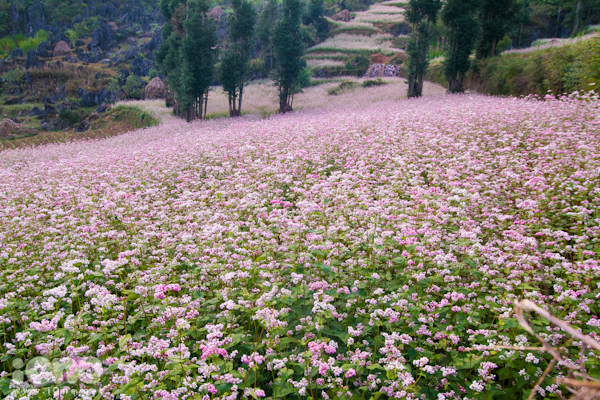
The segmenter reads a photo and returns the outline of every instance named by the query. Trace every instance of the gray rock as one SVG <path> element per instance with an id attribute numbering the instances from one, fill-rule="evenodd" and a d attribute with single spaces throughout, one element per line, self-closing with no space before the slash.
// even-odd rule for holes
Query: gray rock
<path id="1" fill-rule="evenodd" d="M 11 57 L 14 58 L 23 57 L 24 55 L 21 49 L 20 48 L 16 48 L 12 50 Z"/>
<path id="2" fill-rule="evenodd" d="M 27 56 L 25 66 L 26 69 L 34 68 L 38 68 L 40 66 L 40 62 L 34 50 L 30 50 L 27 52 Z"/>

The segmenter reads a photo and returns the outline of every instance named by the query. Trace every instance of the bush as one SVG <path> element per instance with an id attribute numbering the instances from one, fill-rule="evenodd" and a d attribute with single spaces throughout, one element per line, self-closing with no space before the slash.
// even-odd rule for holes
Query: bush
<path id="1" fill-rule="evenodd" d="M 371 58 L 369 52 L 362 52 L 355 55 L 347 61 L 346 65 L 346 69 L 350 75 L 361 77 L 363 76 L 370 66 L 371 62 Z"/>
<path id="2" fill-rule="evenodd" d="M 148 77 L 150 81 L 156 77 L 160 76 L 159 75 L 156 69 L 152 68 L 152 70 L 151 68 L 148 74 Z"/>
<path id="3" fill-rule="evenodd" d="M 344 81 L 339 84 L 339 85 L 335 87 L 330 89 L 327 91 L 328 95 L 340 95 L 344 93 L 348 92 L 356 88 L 359 85 L 355 82 L 349 81 Z"/>
<path id="4" fill-rule="evenodd" d="M 376 79 L 378 80 L 366 80 L 360 85 L 364 88 L 367 88 L 375 86 L 380 86 L 388 84 L 388 83 L 384 81 L 380 78 Z"/>
<path id="5" fill-rule="evenodd" d="M 593 84 L 600 84 L 600 39 L 592 39 L 558 47 L 553 47 L 525 52 L 508 53 L 476 62 L 468 77 L 467 87 L 485 93 L 495 95 L 527 95 L 531 94 L 544 95 L 549 91 L 558 94 L 576 91 L 588 91 L 598 86 Z"/>
<path id="6" fill-rule="evenodd" d="M 499 54 L 505 51 L 510 49 L 512 46 L 512 39 L 508 36 L 506 35 L 505 37 L 498 42 L 496 49 L 497 53 Z"/>
<path id="7" fill-rule="evenodd" d="M 127 95 L 131 99 L 140 99 L 143 97 L 144 91 L 146 84 L 141 78 L 135 75 L 130 75 L 127 80 L 123 89 Z"/>
<path id="8" fill-rule="evenodd" d="M 64 109 L 59 112 L 59 118 L 66 122 L 73 123 L 73 124 L 78 122 L 79 120 L 78 114 L 69 109 Z"/>
<path id="9" fill-rule="evenodd" d="M 8 37 L 3 37 L 5 38 L 0 39 L 0 48 L 4 50 L 7 53 L 11 53 L 16 46 L 15 42 L 12 38 Z"/>

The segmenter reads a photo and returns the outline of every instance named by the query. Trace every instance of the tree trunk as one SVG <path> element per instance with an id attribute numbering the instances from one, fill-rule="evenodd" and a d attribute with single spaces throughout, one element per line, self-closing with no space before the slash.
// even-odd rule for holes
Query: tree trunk
<path id="1" fill-rule="evenodd" d="M 521 47 L 522 35 L 523 28 L 523 24 L 520 25 L 519 35 L 519 39 L 517 48 L 520 48 Z"/>
<path id="2" fill-rule="evenodd" d="M 492 42 L 490 54 L 493 57 L 495 54 L 496 45 L 497 39 L 494 37 L 492 40 Z"/>
<path id="3" fill-rule="evenodd" d="M 204 113 L 203 118 L 206 119 L 207 109 L 207 104 L 208 98 L 209 88 L 207 88 L 206 91 L 204 99 Z"/>
<path id="4" fill-rule="evenodd" d="M 423 46 L 421 58 L 419 61 L 419 68 L 417 78 L 417 84 L 416 91 L 415 95 L 418 97 L 422 96 L 424 79 L 425 70 L 427 62 L 427 53 L 429 45 L 430 20 L 428 18 L 427 23 L 427 28 L 425 37 L 422 40 L 422 46 Z"/>
<path id="5" fill-rule="evenodd" d="M 414 66 L 413 71 L 409 71 L 408 81 L 409 81 L 408 93 L 408 97 L 417 97 L 416 90 L 416 84 L 418 72 L 418 63 L 415 63 L 416 60 L 411 60 Z M 419 22 L 413 29 L 415 36 L 415 46 L 418 51 L 420 35 L 420 27 L 421 23 Z"/>
<path id="6" fill-rule="evenodd" d="M 557 25 L 555 33 L 555 37 L 559 37 L 558 35 L 560 31 L 560 19 L 562 8 L 562 4 L 560 5 L 559 6 L 557 20 Z"/>
<path id="7" fill-rule="evenodd" d="M 575 20 L 575 25 L 571 36 L 574 37 L 577 33 L 579 24 L 581 5 L 582 7 L 582 0 L 578 0 L 576 9 Z"/>
<path id="8" fill-rule="evenodd" d="M 239 99 L 238 98 L 239 102 L 238 107 L 239 114 L 241 117 L 242 100 L 243 92 L 243 85 L 240 86 Z"/>

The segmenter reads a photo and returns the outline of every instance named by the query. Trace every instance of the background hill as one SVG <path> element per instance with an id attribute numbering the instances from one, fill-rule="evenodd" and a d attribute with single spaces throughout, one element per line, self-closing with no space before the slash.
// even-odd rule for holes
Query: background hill
<path id="1" fill-rule="evenodd" d="M 21 129 L 0 139 L 4 147 L 12 147 L 11 140 L 26 139 L 25 143 L 69 139 L 104 125 L 93 122 L 101 118 L 110 119 L 113 114 L 103 115 L 116 101 L 144 99 L 144 88 L 153 77 L 164 77 L 156 64 L 156 53 L 163 40 L 162 29 L 166 21 L 160 9 L 168 0 L 115 0 L 111 1 L 49 0 L 0 0 L 0 116 L 20 124 Z M 598 41 L 561 42 L 563 37 L 583 35 L 596 31 L 600 16 L 600 2 L 596 0 L 542 1 L 509 0 L 515 12 L 508 19 L 496 48 L 497 54 L 507 51 L 503 56 L 478 58 L 467 78 L 467 89 L 494 94 L 522 94 L 589 89 L 596 80 Z M 346 76 L 382 78 L 406 75 L 406 50 L 412 28 L 405 20 L 404 12 L 407 5 L 405 1 L 341 0 L 306 0 L 302 21 L 302 39 L 307 50 L 304 57 L 307 63 L 304 86 L 326 84 L 323 93 L 349 90 L 356 82 Z M 268 92 L 270 97 L 249 106 L 249 112 L 266 115 L 275 111 L 270 105 L 276 96 L 267 86 L 274 60 L 260 33 L 273 22 L 260 17 L 253 42 L 250 78 L 259 84 L 253 92 Z M 447 47 L 447 30 L 439 20 L 432 28 L 432 42 L 427 57 L 430 63 L 427 75 L 429 80 L 445 85 L 444 58 Z M 220 48 L 227 45 L 228 15 L 232 11 L 229 0 L 212 3 Z M 124 124 L 109 124 L 110 132 L 97 132 L 99 136 L 120 133 L 129 126 L 137 127 L 157 122 L 139 110 L 133 109 L 127 114 L 134 119 Z M 209 101 L 209 117 L 222 117 L 220 89 L 214 87 L 214 105 Z M 253 5 L 259 16 L 264 13 L 268 3 L 257 1 Z M 60 41 L 67 47 L 66 52 L 55 51 Z M 46 139 L 28 139 L 45 132 Z"/>

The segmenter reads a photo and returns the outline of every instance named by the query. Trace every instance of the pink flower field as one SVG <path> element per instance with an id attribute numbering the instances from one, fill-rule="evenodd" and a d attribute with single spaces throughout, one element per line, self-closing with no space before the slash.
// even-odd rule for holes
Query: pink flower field
<path id="1" fill-rule="evenodd" d="M 445 96 L 307 111 L 260 120 L 239 118 L 190 124 L 167 117 L 160 126 L 108 139 L 1 152 L 0 157 L 0 396 L 10 399 L 277 399 L 526 399 L 552 358 L 535 337 L 520 327 L 513 311 L 514 300 L 529 299 L 597 341 L 600 337 L 600 103 L 594 93 L 546 100 L 463 96 Z M 556 382 L 574 363 L 591 376 L 599 376 L 600 351 L 580 350 L 579 342 L 542 318 L 530 314 L 531 327 L 550 345 L 563 348 L 564 362 L 552 367 L 537 389 L 536 398 L 555 398 L 568 392 Z"/>

